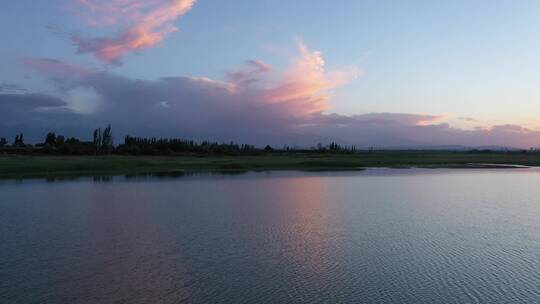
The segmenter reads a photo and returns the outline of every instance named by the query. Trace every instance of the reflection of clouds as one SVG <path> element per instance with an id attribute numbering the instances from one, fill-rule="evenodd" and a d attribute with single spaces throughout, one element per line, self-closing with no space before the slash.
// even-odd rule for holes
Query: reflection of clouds
<path id="1" fill-rule="evenodd" d="M 297 269 L 298 274 L 303 276 L 324 275 L 332 265 L 331 261 L 333 241 L 330 237 L 329 228 L 332 215 L 328 205 L 332 203 L 329 199 L 324 177 L 299 177 L 282 180 L 280 184 L 279 206 L 280 220 L 283 226 L 280 236 L 284 246 L 284 254 Z"/>
<path id="2" fill-rule="evenodd" d="M 139 189 L 130 184 L 106 183 L 85 183 L 75 187 L 71 187 L 63 194 L 70 200 L 75 202 L 85 209 L 80 215 L 84 233 L 76 243 L 82 244 L 80 251 L 91 251 L 85 260 L 79 261 L 79 268 L 71 275 L 78 279 L 68 284 L 82 299 L 91 294 L 94 302 L 102 302 L 114 299 L 129 302 L 153 302 L 165 295 L 179 299 L 187 299 L 190 295 L 189 285 L 178 283 L 190 281 L 191 275 L 182 262 L 182 257 L 176 252 L 173 237 L 163 226 L 163 218 L 153 202 L 160 199 L 160 194 L 148 188 Z M 131 204 L 128 209 L 125 204 Z"/>

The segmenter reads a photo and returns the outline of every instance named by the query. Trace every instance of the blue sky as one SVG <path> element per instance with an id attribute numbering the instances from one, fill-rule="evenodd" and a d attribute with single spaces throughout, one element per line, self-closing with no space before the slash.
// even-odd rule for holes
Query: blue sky
<path id="1" fill-rule="evenodd" d="M 93 57 L 90 53 L 78 54 L 72 38 L 75 34 L 85 38 L 108 37 L 123 30 L 126 25 L 102 26 L 90 25 L 86 17 L 89 11 L 77 0 L 57 0 L 41 1 L 20 0 L 3 2 L 0 14 L 0 32 L 4 42 L 0 48 L 0 83 L 19 85 L 35 92 L 58 93 L 50 78 L 39 75 L 21 64 L 21 58 L 49 58 L 90 69 L 96 69 L 133 79 L 154 80 L 164 77 L 188 76 L 224 80 L 230 72 L 239 69 L 246 60 L 256 59 L 272 65 L 276 69 L 287 69 L 297 52 L 297 42 L 301 41 L 313 51 L 320 51 L 328 71 L 352 67 L 360 69 L 360 75 L 345 84 L 328 89 L 329 100 L 324 112 L 351 116 L 373 113 L 409 113 L 438 116 L 434 123 L 447 123 L 452 127 L 466 130 L 512 124 L 536 131 L 540 126 L 540 90 L 537 85 L 540 79 L 539 11 L 540 3 L 536 1 L 362 1 L 352 0 L 332 1 L 230 0 L 197 0 L 191 9 L 174 20 L 174 25 L 179 29 L 151 47 L 133 51 L 122 56 L 122 65 L 111 65 Z"/>

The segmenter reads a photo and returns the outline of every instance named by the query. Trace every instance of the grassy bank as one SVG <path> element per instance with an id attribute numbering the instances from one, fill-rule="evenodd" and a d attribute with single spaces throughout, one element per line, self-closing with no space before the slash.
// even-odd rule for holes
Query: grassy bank
<path id="1" fill-rule="evenodd" d="M 350 155 L 314 154 L 294 154 L 276 153 L 253 156 L 185 155 L 187 156 L 120 156 L 116 155 L 106 156 L 36 156 L 0 155 L 0 177 L 9 178 L 69 175 L 97 175 L 151 173 L 170 173 L 186 171 L 228 171 L 271 170 L 357 170 L 368 167 L 390 167 L 395 168 L 418 167 L 452 168 L 469 167 L 481 167 L 485 164 L 507 164 L 531 166 L 540 166 L 540 153 L 501 152 L 495 153 L 451 152 L 437 151 L 377 151 Z"/>

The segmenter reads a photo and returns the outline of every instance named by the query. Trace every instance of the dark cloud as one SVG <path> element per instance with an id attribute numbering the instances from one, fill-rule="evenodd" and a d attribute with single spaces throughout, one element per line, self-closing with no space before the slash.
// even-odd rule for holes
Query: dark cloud
<path id="1" fill-rule="evenodd" d="M 13 84 L 0 83 L 0 93 L 20 93 L 27 92 L 27 90 L 21 86 Z"/>
<path id="2" fill-rule="evenodd" d="M 57 97 L 45 94 L 35 93 L 0 93 L 0 137 L 4 137 L 11 138 L 14 134 L 23 132 L 28 142 L 36 142 L 42 140 L 45 133 L 51 130 L 56 131 L 61 131 L 63 134 L 71 136 L 81 136 L 90 130 L 91 125 L 95 125 L 94 118 L 78 115 L 66 107 L 68 104 L 63 100 Z"/>
<path id="3" fill-rule="evenodd" d="M 3 113 L 35 111 L 41 109 L 43 110 L 53 108 L 57 108 L 65 106 L 67 104 L 62 100 L 55 97 L 43 94 L 33 93 L 0 93 L 0 111 Z"/>
<path id="4" fill-rule="evenodd" d="M 363 115 L 347 116 L 322 114 L 316 118 L 315 123 L 305 125 L 302 130 L 306 134 L 313 134 L 333 138 L 339 138 L 347 142 L 366 147 L 394 147 L 398 146 L 403 147 L 452 145 L 473 146 L 484 146 L 493 145 L 511 147 L 527 147 L 540 145 L 540 132 L 515 125 L 501 125 L 488 128 L 466 129 L 455 128 L 446 123 L 437 123 L 438 116 L 395 113 L 372 113 Z"/>
<path id="5" fill-rule="evenodd" d="M 303 44 L 299 44 L 300 54 L 285 71 L 274 71 L 270 65 L 258 60 L 248 61 L 245 66 L 230 74 L 224 82 L 201 77 L 170 77 L 153 80 L 140 80 L 105 72 L 92 71 L 59 61 L 43 58 L 33 59 L 28 57 L 23 61 L 26 67 L 39 72 L 51 79 L 56 91 L 66 100 L 66 109 L 71 110 L 73 115 L 79 117 L 81 123 L 90 119 L 94 121 L 99 120 L 113 123 L 116 129 L 135 134 L 165 136 L 180 136 L 262 143 L 266 140 L 285 142 L 287 138 L 297 140 L 299 123 L 311 118 L 311 114 L 316 113 L 328 107 L 326 91 L 343 83 L 351 73 L 338 71 L 326 72 L 320 53 L 310 51 Z"/>
<path id="6" fill-rule="evenodd" d="M 41 137 L 51 126 L 60 130 L 84 132 L 78 136 L 88 139 L 92 128 L 112 122 L 116 136 L 121 137 L 126 134 L 145 136 L 169 136 L 227 141 L 231 140 L 256 144 L 311 146 L 332 140 L 366 147 L 456 145 L 474 146 L 491 145 L 522 147 L 537 146 L 540 139 L 540 132 L 515 125 L 504 125 L 469 130 L 455 128 L 445 123 L 442 116 L 408 113 L 371 113 L 355 115 L 325 114 L 320 104 L 326 100 L 325 91 L 334 84 L 322 67 L 317 54 L 307 53 L 300 60 L 307 59 L 284 73 L 277 73 L 261 62 L 251 62 L 229 75 L 226 81 L 189 77 L 171 77 L 154 80 L 140 80 L 105 72 L 82 72 L 79 68 L 56 61 L 39 60 L 36 69 L 45 72 L 52 70 L 53 83 L 63 99 L 39 94 L 0 94 L 0 107 L 11 109 L 10 131 L 17 124 L 35 132 L 38 126 L 42 126 Z M 290 75 L 305 75 L 300 82 Z"/>

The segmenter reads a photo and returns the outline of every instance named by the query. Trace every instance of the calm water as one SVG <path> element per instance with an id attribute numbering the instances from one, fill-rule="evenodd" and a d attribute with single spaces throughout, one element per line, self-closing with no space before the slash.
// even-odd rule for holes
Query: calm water
<path id="1" fill-rule="evenodd" d="M 0 181 L 0 303 L 540 303 L 540 170 L 377 170 L 359 173 L 253 173 L 230 176 L 189 176 L 177 178 L 143 178 L 85 179 L 50 182 L 38 180 Z"/>

